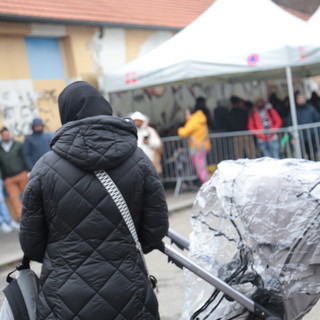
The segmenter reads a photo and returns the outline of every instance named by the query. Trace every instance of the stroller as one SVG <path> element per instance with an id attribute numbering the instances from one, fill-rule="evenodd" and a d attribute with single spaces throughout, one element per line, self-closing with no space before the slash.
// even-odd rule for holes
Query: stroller
<path id="1" fill-rule="evenodd" d="M 219 164 L 218 169 L 210 181 L 203 185 L 197 195 L 191 220 L 193 230 L 190 236 L 190 243 L 171 230 L 168 235 L 180 248 L 189 250 L 188 258 L 166 245 L 165 252 L 177 265 L 191 271 L 185 271 L 185 304 L 182 319 L 246 320 L 261 319 L 300 320 L 315 305 L 320 295 L 320 163 L 304 160 L 293 159 L 275 160 L 267 157 L 254 160 L 242 159 L 235 161 L 224 161 Z"/>

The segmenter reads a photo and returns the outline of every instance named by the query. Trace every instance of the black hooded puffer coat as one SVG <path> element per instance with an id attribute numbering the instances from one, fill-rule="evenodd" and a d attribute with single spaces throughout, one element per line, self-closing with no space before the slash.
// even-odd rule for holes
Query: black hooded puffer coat
<path id="1" fill-rule="evenodd" d="M 20 242 L 25 255 L 32 260 L 42 262 L 41 282 L 42 286 L 39 298 L 38 311 L 38 319 L 84 320 L 115 319 L 158 319 L 158 302 L 148 281 L 141 257 L 117 207 L 93 172 L 100 169 L 106 170 L 124 196 L 134 221 L 141 244 L 145 253 L 160 247 L 168 228 L 167 206 L 163 187 L 149 159 L 136 145 L 136 130 L 131 121 L 105 115 L 90 117 L 66 123 L 56 134 L 52 143 L 52 149 L 37 162 L 30 175 L 30 179 L 24 195 L 20 235 Z"/>

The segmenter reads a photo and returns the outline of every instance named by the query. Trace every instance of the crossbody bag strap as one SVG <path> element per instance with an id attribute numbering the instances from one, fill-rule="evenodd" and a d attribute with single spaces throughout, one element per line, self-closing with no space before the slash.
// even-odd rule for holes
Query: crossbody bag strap
<path id="1" fill-rule="evenodd" d="M 141 245 L 138 238 L 132 217 L 126 202 L 118 188 L 106 171 L 102 170 L 94 172 L 97 177 L 105 188 L 115 203 L 123 218 L 136 244 L 136 248 L 137 248 L 141 256 L 146 270 L 149 276 L 148 270 L 142 249 Z"/>

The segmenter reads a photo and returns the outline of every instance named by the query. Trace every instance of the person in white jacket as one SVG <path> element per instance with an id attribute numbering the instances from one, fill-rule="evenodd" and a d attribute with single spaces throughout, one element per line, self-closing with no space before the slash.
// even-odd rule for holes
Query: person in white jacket
<path id="1" fill-rule="evenodd" d="M 148 125 L 149 121 L 147 117 L 139 111 L 135 111 L 131 116 L 131 119 L 134 120 L 137 129 L 138 137 L 138 147 L 140 147 L 150 159 L 154 165 L 159 176 L 162 172 L 161 160 L 162 146 L 162 142 L 160 137 L 156 130 Z"/>

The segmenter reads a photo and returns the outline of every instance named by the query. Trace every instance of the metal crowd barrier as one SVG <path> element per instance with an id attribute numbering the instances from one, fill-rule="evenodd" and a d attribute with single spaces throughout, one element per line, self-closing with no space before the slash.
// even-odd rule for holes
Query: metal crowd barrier
<path id="1" fill-rule="evenodd" d="M 188 150 L 188 139 L 182 139 L 178 136 L 162 138 L 163 147 L 162 162 L 163 172 L 161 178 L 163 183 L 175 184 L 174 195 L 178 195 L 182 190 L 196 190 L 200 187 L 197 182 L 198 178 L 192 165 Z M 214 171 L 218 163 L 224 160 L 246 158 L 252 159 L 261 157 L 256 138 L 251 131 L 238 131 L 236 132 L 224 132 L 210 133 L 209 136 L 211 144 L 211 149 L 207 156 L 208 170 L 211 175 Z M 296 153 L 294 141 L 296 131 L 298 134 L 300 145 L 300 153 L 302 158 L 317 161 L 320 159 L 320 122 L 312 124 L 299 125 L 296 130 L 292 127 L 281 128 L 272 132 L 277 132 L 280 151 L 280 158 L 296 158 Z"/>
<path id="2" fill-rule="evenodd" d="M 186 184 L 187 188 L 196 190 L 196 186 L 192 183 L 197 180 L 197 175 L 194 170 L 189 156 L 188 149 L 188 142 L 186 139 L 182 139 L 178 136 L 173 136 L 169 137 L 162 138 L 163 147 L 162 160 L 162 166 L 163 170 L 161 178 L 163 183 L 175 183 L 175 188 L 174 195 L 178 195 L 180 191 L 184 188 L 183 183 Z"/>

